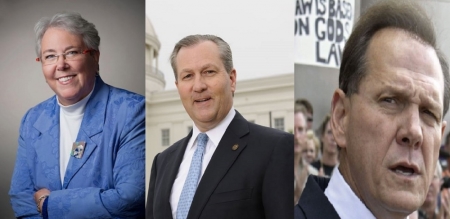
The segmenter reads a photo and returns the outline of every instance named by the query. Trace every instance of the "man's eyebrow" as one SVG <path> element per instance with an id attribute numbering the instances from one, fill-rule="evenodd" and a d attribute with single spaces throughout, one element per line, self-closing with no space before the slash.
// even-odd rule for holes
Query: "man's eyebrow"
<path id="1" fill-rule="evenodd" d="M 219 68 L 215 65 L 211 63 L 208 63 L 204 65 L 201 67 L 201 70 L 204 70 L 208 68 L 213 68 L 217 69 Z"/>
<path id="2" fill-rule="evenodd" d="M 193 70 L 189 68 L 185 68 L 180 70 L 180 74 L 185 73 L 192 73 L 193 71 Z"/>
<path id="3" fill-rule="evenodd" d="M 217 69 L 218 67 L 216 65 L 209 63 L 207 63 L 200 67 L 201 72 L 202 71 L 208 68 L 213 68 Z M 189 68 L 183 68 L 185 69 L 181 69 L 180 72 L 181 73 L 193 73 L 194 71 L 193 69 Z"/>
<path id="4" fill-rule="evenodd" d="M 397 98 L 405 100 L 410 99 L 413 94 L 411 93 L 411 89 L 407 86 L 399 86 L 399 84 L 392 84 L 384 82 L 383 85 L 383 89 L 378 91 L 377 93 L 378 99 L 387 95 L 390 96 L 394 96 Z"/>

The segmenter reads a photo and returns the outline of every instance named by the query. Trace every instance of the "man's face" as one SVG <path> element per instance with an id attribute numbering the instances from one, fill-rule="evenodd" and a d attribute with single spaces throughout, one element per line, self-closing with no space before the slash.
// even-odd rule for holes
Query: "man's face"
<path id="1" fill-rule="evenodd" d="M 178 80 L 175 82 L 182 102 L 185 109 L 200 131 L 205 132 L 215 127 L 225 118 L 232 106 L 233 102 L 233 95 L 236 85 L 236 72 L 234 68 L 229 74 L 226 71 L 220 56 L 219 50 L 216 44 L 210 41 L 204 41 L 195 45 L 181 48 L 176 58 L 176 64 Z"/>
<path id="2" fill-rule="evenodd" d="M 323 152 L 333 154 L 338 153 L 338 150 L 337 145 L 334 139 L 330 125 L 330 123 L 329 121 L 326 125 L 325 131 L 324 132 L 321 137 L 321 138 L 323 145 Z"/>
<path id="3" fill-rule="evenodd" d="M 296 112 L 294 116 L 294 135 L 295 139 L 294 150 L 295 153 L 301 153 L 304 145 L 305 145 L 306 141 L 306 127 L 307 125 L 305 115 L 301 112 Z"/>
<path id="4" fill-rule="evenodd" d="M 55 64 L 46 65 L 42 64 L 42 68 L 46 81 L 50 87 L 58 97 L 59 101 L 62 105 L 72 105 L 88 95 L 92 89 L 95 81 L 95 75 L 98 69 L 99 53 L 95 51 L 91 54 L 89 53 L 80 55 L 79 59 L 70 61 L 66 61 L 61 55 Z M 44 58 L 50 55 L 57 55 L 73 51 L 80 52 L 86 49 L 81 37 L 59 28 L 49 28 L 44 34 L 41 43 L 41 57 Z"/>
<path id="5" fill-rule="evenodd" d="M 377 218 L 403 217 L 419 207 L 424 201 L 433 176 L 442 135 L 446 125 L 442 120 L 443 116 L 443 92 L 444 88 L 442 70 L 434 49 L 421 43 L 405 32 L 397 29 L 387 28 L 379 31 L 374 35 L 369 45 L 367 53 L 367 74 L 360 83 L 358 93 L 352 94 L 348 99 L 341 90 L 337 90 L 333 98 L 333 134 L 338 145 L 342 147 L 345 158 L 341 160 L 341 166 L 344 177 L 353 190 Z"/>

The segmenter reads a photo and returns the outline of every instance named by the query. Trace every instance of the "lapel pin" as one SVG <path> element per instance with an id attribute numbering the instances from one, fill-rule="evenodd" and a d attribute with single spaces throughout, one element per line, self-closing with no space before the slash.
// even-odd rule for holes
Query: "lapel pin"
<path id="1" fill-rule="evenodd" d="M 71 157 L 72 156 L 76 158 L 81 159 L 85 149 L 85 144 L 87 144 L 83 141 L 79 141 L 81 142 L 74 142 L 73 145 L 71 153 Z"/>
<path id="2" fill-rule="evenodd" d="M 234 151 L 238 149 L 239 147 L 239 145 L 238 144 L 234 144 L 232 147 L 233 152 Z"/>

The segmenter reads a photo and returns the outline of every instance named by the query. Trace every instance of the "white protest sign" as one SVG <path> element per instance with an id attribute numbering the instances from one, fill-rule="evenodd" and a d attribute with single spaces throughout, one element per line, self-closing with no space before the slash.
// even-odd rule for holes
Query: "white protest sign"
<path id="1" fill-rule="evenodd" d="M 296 0 L 295 11 L 295 38 L 294 42 L 295 50 L 295 63 L 302 64 L 339 68 L 342 54 L 345 44 L 350 35 L 353 26 L 354 18 L 354 8 L 355 4 L 354 0 Z"/>

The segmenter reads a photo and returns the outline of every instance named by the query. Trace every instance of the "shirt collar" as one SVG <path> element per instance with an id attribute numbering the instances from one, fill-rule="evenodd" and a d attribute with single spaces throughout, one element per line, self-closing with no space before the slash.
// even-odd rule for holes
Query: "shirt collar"
<path id="1" fill-rule="evenodd" d="M 205 132 L 207 135 L 210 141 L 216 146 L 218 145 L 226 130 L 233 119 L 236 113 L 233 106 L 231 108 L 226 117 L 215 127 Z M 200 134 L 201 133 L 194 123 L 193 127 L 193 131 L 192 138 L 196 139 L 199 133 Z M 189 146 L 191 147 L 195 144 L 193 144 Z"/>
<path id="2" fill-rule="evenodd" d="M 338 168 L 339 165 L 336 165 L 327 188 L 325 191 L 325 195 L 333 206 L 340 218 L 344 219 L 353 218 L 357 218 L 376 219 L 369 209 L 366 207 L 356 195 L 344 179 L 340 172 Z"/>
<path id="3" fill-rule="evenodd" d="M 66 106 L 62 105 L 59 101 L 58 96 L 56 96 L 58 105 L 60 106 L 60 109 L 65 115 L 74 116 L 83 114 L 85 109 L 86 104 L 93 92 L 95 88 L 95 82 L 94 85 L 90 93 L 85 97 L 81 100 L 74 104 Z"/>

